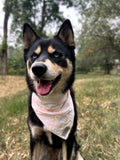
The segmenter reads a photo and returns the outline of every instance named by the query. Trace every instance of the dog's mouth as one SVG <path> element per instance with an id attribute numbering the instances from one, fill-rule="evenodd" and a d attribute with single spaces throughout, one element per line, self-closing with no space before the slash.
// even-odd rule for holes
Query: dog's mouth
<path id="1" fill-rule="evenodd" d="M 37 94 L 42 95 L 48 95 L 56 84 L 58 83 L 61 77 L 61 74 L 59 75 L 54 79 L 56 80 L 47 80 L 39 79 L 37 82 L 36 90 Z"/>

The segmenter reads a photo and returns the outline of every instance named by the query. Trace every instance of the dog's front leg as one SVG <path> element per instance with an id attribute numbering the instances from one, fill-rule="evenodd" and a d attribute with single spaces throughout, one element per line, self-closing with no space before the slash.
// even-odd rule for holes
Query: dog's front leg
<path id="1" fill-rule="evenodd" d="M 62 146 L 62 154 L 63 160 L 67 160 L 67 150 L 66 143 L 67 142 L 63 141 Z"/>
<path id="2" fill-rule="evenodd" d="M 73 160 L 72 155 L 72 144 L 69 145 L 69 147 L 66 141 L 63 141 L 62 146 L 62 160 Z"/>
<path id="3" fill-rule="evenodd" d="M 41 141 L 37 140 L 34 144 L 33 148 L 31 149 L 33 149 L 32 153 L 31 160 L 58 160 L 58 156 L 60 152 L 60 149 L 57 149 L 50 146 L 44 143 L 44 141 Z M 61 158 L 60 160 L 62 160 Z M 65 160 L 67 160 L 66 158 Z"/>
<path id="4" fill-rule="evenodd" d="M 63 140 L 62 147 L 62 160 L 84 160 L 80 154 L 79 150 L 77 150 L 79 149 L 75 150 L 74 145 L 72 148 L 72 142 L 70 146 L 70 143 L 69 145 L 64 141 Z"/>
<path id="5" fill-rule="evenodd" d="M 31 160 L 40 160 L 41 145 L 41 137 L 43 133 L 43 131 L 42 127 L 40 127 L 36 125 L 35 125 L 30 121 L 28 121 L 28 125 L 30 130 L 30 141 L 31 155 Z"/>
<path id="6" fill-rule="evenodd" d="M 41 146 L 39 142 L 36 142 L 33 148 L 33 153 L 31 159 L 32 160 L 39 160 L 40 158 L 40 148 Z"/>

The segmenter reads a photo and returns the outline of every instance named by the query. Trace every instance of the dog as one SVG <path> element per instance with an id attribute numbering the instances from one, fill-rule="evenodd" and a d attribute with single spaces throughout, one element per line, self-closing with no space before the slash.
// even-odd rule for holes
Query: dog
<path id="1" fill-rule="evenodd" d="M 75 55 L 74 51 L 75 47 L 74 39 L 74 35 L 72 27 L 70 20 L 66 19 L 61 26 L 57 34 L 52 38 L 43 38 L 39 37 L 29 24 L 25 23 L 23 29 L 24 54 L 24 58 L 26 65 L 26 79 L 30 93 L 29 96 L 28 118 L 27 120 L 28 126 L 30 133 L 30 142 L 31 160 L 83 160 L 78 151 L 79 145 L 77 144 L 75 135 L 77 124 L 77 115 L 75 99 L 74 92 L 72 88 L 72 85 L 74 81 L 75 73 Z"/>

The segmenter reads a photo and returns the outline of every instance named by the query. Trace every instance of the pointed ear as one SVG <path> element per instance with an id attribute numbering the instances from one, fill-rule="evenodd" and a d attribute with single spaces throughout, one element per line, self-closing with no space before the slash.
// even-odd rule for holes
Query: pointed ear
<path id="1" fill-rule="evenodd" d="M 25 23 L 23 27 L 23 39 L 24 45 L 24 49 L 28 49 L 32 44 L 38 37 L 37 35 L 29 24 Z"/>
<path id="2" fill-rule="evenodd" d="M 65 20 L 60 29 L 57 35 L 57 37 L 58 37 L 66 44 L 70 46 L 75 47 L 74 39 L 74 35 L 72 27 L 70 20 Z"/>

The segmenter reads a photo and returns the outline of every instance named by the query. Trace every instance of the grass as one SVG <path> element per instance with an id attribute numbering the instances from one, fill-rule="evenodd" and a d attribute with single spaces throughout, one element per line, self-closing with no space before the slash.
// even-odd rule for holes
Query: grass
<path id="1" fill-rule="evenodd" d="M 15 95 L 11 97 L 8 97 L 0 98 L 0 112 L 1 110 L 0 119 L 1 119 L 0 124 L 0 130 L 1 128 L 2 127 L 7 125 L 5 125 L 7 122 L 9 117 L 14 118 L 19 116 L 20 115 L 24 114 L 27 110 L 27 100 L 26 102 L 27 96 L 27 91 L 25 90 L 21 92 L 20 92 Z"/>
<path id="2" fill-rule="evenodd" d="M 84 75 L 76 75 L 76 81 L 74 87 L 76 95 L 76 99 L 78 112 L 78 122 L 77 137 L 78 141 L 81 145 L 80 151 L 85 160 L 120 160 L 120 84 L 120 77 L 116 76 L 112 76 Z M 14 95 L 9 97 L 4 97 L 0 98 L 0 112 L 1 110 L 0 119 L 0 160 L 29 160 L 29 133 L 26 122 L 27 116 L 27 96 L 28 92 L 26 88 L 25 90 L 21 91 Z M 0 85 L 3 83 L 4 77 L 0 81 Z"/>
<path id="3" fill-rule="evenodd" d="M 0 98 L 0 112 L 1 110 L 0 119 L 0 159 L 3 160 L 22 160 L 22 159 L 26 160 L 28 159 L 29 151 L 29 145 L 28 140 L 29 142 L 29 136 L 26 122 L 27 116 L 27 97 L 28 91 L 26 90 L 24 90 L 20 92 L 13 96 L 8 97 Z"/>
<path id="4" fill-rule="evenodd" d="M 81 148 L 81 152 L 83 156 L 86 160 L 120 160 L 120 84 L 120 77 L 108 76 L 95 76 L 97 75 L 92 76 L 92 75 L 88 76 L 88 79 L 85 75 L 83 81 L 82 75 L 77 75 L 77 80 L 74 86 L 76 91 L 76 96 L 78 108 L 78 132 L 77 136 L 80 143 L 81 144 L 82 144 Z M 81 80 L 78 78 L 79 77 L 81 77 Z"/>

